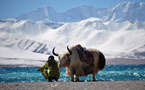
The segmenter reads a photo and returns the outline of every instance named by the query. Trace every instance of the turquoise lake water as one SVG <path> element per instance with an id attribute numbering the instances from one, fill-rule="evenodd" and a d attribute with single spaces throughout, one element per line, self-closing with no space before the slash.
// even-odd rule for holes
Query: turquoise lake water
<path id="1" fill-rule="evenodd" d="M 145 80 L 145 65 L 107 65 L 104 70 L 100 71 L 96 76 L 96 79 L 99 81 L 110 81 L 127 80 Z M 41 72 L 39 72 L 36 70 L 40 67 L 8 67 L 4 68 L 0 68 L 0 80 L 1 84 L 3 82 L 33 82 L 48 81 L 42 76 Z M 62 69 L 61 70 L 61 75 L 59 79 L 59 81 L 65 82 L 70 81 L 70 76 L 66 76 L 65 73 L 65 68 L 64 68 Z M 90 74 L 89 76 L 81 77 L 80 80 L 83 81 L 90 81 L 92 77 Z"/>

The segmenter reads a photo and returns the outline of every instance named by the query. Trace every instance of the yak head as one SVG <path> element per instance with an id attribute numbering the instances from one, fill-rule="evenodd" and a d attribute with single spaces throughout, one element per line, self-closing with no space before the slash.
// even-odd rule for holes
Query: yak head
<path id="1" fill-rule="evenodd" d="M 52 51 L 53 55 L 57 56 L 59 58 L 60 66 L 61 67 L 65 67 L 69 66 L 70 62 L 70 58 L 69 57 L 72 53 L 70 49 L 68 47 L 67 45 L 67 49 L 69 53 L 67 53 L 59 54 L 55 53 L 55 46 Z"/>

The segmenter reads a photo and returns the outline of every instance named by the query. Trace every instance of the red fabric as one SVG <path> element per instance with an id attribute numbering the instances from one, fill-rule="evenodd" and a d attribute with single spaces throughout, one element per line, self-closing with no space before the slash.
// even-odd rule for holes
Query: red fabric
<path id="1" fill-rule="evenodd" d="M 82 53 L 77 47 L 77 51 L 79 55 L 79 57 L 81 61 L 86 63 L 90 65 L 94 65 L 94 61 L 93 54 L 87 50 L 83 50 Z"/>

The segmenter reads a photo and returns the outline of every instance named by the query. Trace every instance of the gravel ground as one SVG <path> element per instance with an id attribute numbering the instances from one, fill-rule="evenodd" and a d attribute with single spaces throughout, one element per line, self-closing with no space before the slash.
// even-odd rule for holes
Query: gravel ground
<path id="1" fill-rule="evenodd" d="M 0 83 L 0 90 L 145 90 L 145 81 L 98 81 L 96 82 L 40 82 L 24 83 Z"/>

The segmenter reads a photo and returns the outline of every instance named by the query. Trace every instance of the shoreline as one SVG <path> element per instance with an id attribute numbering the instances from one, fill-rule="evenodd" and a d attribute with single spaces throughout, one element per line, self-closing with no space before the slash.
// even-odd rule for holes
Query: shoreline
<path id="1" fill-rule="evenodd" d="M 106 65 L 145 65 L 145 59 L 135 59 L 121 58 L 115 58 L 113 59 L 106 59 Z M 42 65 L 30 64 L 0 64 L 0 67 L 39 67 Z"/>
<path id="2" fill-rule="evenodd" d="M 107 60 L 106 65 L 141 65 L 145 64 L 145 59 L 136 59 L 122 58 L 115 58 L 113 59 L 107 59 L 106 62 Z"/>
<path id="3" fill-rule="evenodd" d="M 0 83 L 0 90 L 144 90 L 145 88 L 145 81 L 98 81 L 94 82 L 30 82 L 14 83 Z"/>

